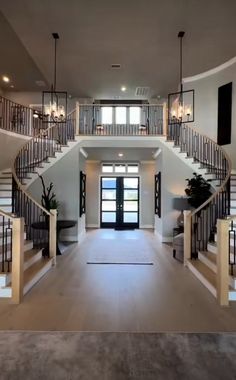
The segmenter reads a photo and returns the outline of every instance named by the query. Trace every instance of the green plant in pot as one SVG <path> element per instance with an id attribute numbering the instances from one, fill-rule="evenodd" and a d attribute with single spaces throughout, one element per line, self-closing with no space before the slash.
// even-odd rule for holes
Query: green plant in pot
<path id="1" fill-rule="evenodd" d="M 202 175 L 195 173 L 193 173 L 194 177 L 190 179 L 186 179 L 187 183 L 187 187 L 185 190 L 185 192 L 188 197 L 188 202 L 192 207 L 197 208 L 203 204 L 212 194 L 210 190 L 211 186 L 202 176 Z M 207 206 L 203 209 L 207 208 Z"/>
<path id="2" fill-rule="evenodd" d="M 56 200 L 56 196 L 54 192 L 52 191 L 53 187 L 53 183 L 51 181 L 48 187 L 46 187 L 43 177 L 40 174 L 39 177 L 41 181 L 43 189 L 43 192 L 41 198 L 41 203 L 44 208 L 49 211 L 53 209 L 56 209 L 58 213 L 59 206 L 59 202 Z"/>

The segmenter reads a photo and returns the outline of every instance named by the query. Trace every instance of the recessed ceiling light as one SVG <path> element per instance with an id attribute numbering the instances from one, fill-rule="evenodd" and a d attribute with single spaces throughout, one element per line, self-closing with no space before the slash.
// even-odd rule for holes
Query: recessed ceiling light
<path id="1" fill-rule="evenodd" d="M 10 85 L 10 88 L 14 88 L 14 85 Z"/>
<path id="2" fill-rule="evenodd" d="M 10 82 L 10 80 L 8 76 L 4 75 L 2 76 L 2 80 L 6 83 Z"/>
<path id="3" fill-rule="evenodd" d="M 123 157 L 123 153 L 118 153 L 119 158 L 120 157 Z"/>
<path id="4" fill-rule="evenodd" d="M 121 91 L 125 92 L 126 91 L 126 87 L 124 86 L 122 86 L 121 89 Z"/>

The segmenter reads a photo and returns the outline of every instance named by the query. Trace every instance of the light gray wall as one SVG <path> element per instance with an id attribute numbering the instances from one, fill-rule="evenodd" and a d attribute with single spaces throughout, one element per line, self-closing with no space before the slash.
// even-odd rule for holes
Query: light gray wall
<path id="1" fill-rule="evenodd" d="M 100 182 L 100 162 L 96 161 L 97 162 L 86 161 L 86 189 L 87 187 L 86 196 L 86 227 L 100 227 L 100 218 L 99 213 L 100 207 L 99 202 Z"/>
<path id="2" fill-rule="evenodd" d="M 82 234 L 85 228 L 85 215 L 81 219 L 79 216 L 79 175 L 80 170 L 84 170 L 85 165 L 84 158 L 79 152 L 78 146 L 76 146 L 65 156 L 46 171 L 43 176 L 44 180 L 47 185 L 52 181 L 54 185 L 53 189 L 56 195 L 57 200 L 60 202 L 59 214 L 58 219 L 68 219 L 77 221 L 76 227 L 62 231 L 62 238 L 69 240 L 80 240 Z M 41 203 L 42 186 L 39 178 L 29 187 L 29 192 Z"/>
<path id="3" fill-rule="evenodd" d="M 155 166 L 155 162 L 141 162 L 140 167 L 140 228 L 154 228 L 154 182 Z"/>
<path id="4" fill-rule="evenodd" d="M 202 79 L 187 83 L 184 86 L 185 89 L 195 89 L 195 121 L 192 125 L 201 133 L 206 135 L 216 141 L 217 141 L 217 129 L 218 107 L 218 87 L 233 81 L 232 104 L 232 135 L 231 144 L 223 146 L 223 147 L 230 156 L 233 164 L 233 168 L 236 168 L 236 151 L 235 147 L 236 141 L 236 98 L 235 94 L 236 74 L 236 64 L 233 65 L 217 73 Z"/>
<path id="5" fill-rule="evenodd" d="M 13 165 L 14 159 L 17 153 L 20 149 L 27 141 L 28 140 L 25 136 L 19 135 L 0 129 L 0 170 L 7 169 L 11 167 Z"/>
<path id="6" fill-rule="evenodd" d="M 140 167 L 140 227 L 147 228 L 152 228 L 154 225 L 154 179 L 155 163 L 147 162 L 141 162 Z M 100 227 L 100 183 L 101 167 L 101 163 L 97 161 L 94 162 L 90 161 L 86 161 L 87 187 L 86 212 L 86 226 L 91 227 Z"/>
<path id="7" fill-rule="evenodd" d="M 176 221 L 180 211 L 173 210 L 173 198 L 178 197 L 185 196 L 186 178 L 191 178 L 193 175 L 193 171 L 170 150 L 163 146 L 162 151 L 157 158 L 156 163 L 156 173 L 161 171 L 161 220 L 155 214 L 155 233 L 160 236 L 163 241 L 170 241 L 172 237 L 173 233 L 173 228 L 176 227 Z"/>

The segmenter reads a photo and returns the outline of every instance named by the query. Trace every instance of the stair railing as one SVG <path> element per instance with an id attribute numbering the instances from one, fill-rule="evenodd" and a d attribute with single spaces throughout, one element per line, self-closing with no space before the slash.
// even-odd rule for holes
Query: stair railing
<path id="1" fill-rule="evenodd" d="M 12 170 L 13 178 L 13 213 L 20 217 L 24 217 L 25 221 L 26 240 L 32 240 L 35 247 L 42 247 L 46 254 L 50 243 L 51 225 L 55 226 L 55 222 L 51 221 L 56 217 L 54 213 L 46 209 L 34 199 L 25 188 L 25 181 L 33 173 L 37 172 L 37 168 L 45 163 L 58 152 L 61 152 L 61 148 L 71 141 L 75 140 L 75 126 L 76 128 L 75 118 L 76 112 L 72 111 L 67 118 L 66 122 L 53 124 L 46 128 L 41 120 L 41 124 L 40 133 L 25 143 L 16 156 Z M 33 228 L 33 224 L 41 221 L 49 224 L 48 230 L 40 230 Z M 55 246 L 52 253 L 49 250 L 49 255 L 55 260 Z"/>
<path id="2" fill-rule="evenodd" d="M 24 135 L 30 136 L 34 136 L 38 135 L 42 126 L 41 120 L 38 118 L 32 117 L 38 112 L 26 106 L 21 105 L 10 100 L 0 96 L 0 128 L 8 131 Z"/>
<path id="3" fill-rule="evenodd" d="M 180 151 L 186 153 L 188 157 L 192 158 L 194 163 L 199 163 L 199 167 L 206 169 L 207 173 L 212 175 L 212 179 L 218 182 L 216 187 L 211 189 L 215 192 L 202 205 L 190 213 L 188 213 L 188 219 L 190 224 L 189 229 L 191 237 L 191 243 L 186 242 L 186 247 L 189 247 L 189 252 L 185 252 L 185 258 L 197 258 L 198 251 L 206 251 L 209 240 L 214 240 L 214 236 L 217 219 L 225 219 L 230 213 L 230 185 L 231 163 L 230 159 L 224 150 L 210 138 L 197 132 L 196 130 L 188 125 L 179 123 L 168 125 L 167 139 L 174 142 L 175 146 L 180 148 Z"/>

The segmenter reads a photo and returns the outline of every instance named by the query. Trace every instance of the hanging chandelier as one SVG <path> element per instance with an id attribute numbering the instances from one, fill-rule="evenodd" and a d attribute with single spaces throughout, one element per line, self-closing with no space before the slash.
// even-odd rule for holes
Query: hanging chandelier
<path id="1" fill-rule="evenodd" d="M 53 83 L 51 86 L 51 91 L 43 91 L 42 96 L 42 114 L 43 122 L 48 123 L 62 123 L 66 121 L 67 115 L 67 92 L 63 91 L 56 91 L 57 71 L 57 42 L 59 39 L 58 33 L 52 33 L 54 41 L 54 74 Z"/>
<path id="2" fill-rule="evenodd" d="M 168 94 L 168 124 L 185 123 L 194 122 L 194 90 L 188 90 L 184 91 L 183 88 L 183 38 L 185 34 L 184 30 L 178 33 L 178 37 L 180 41 L 180 52 L 179 54 L 180 62 L 179 66 L 180 70 L 180 91 L 178 92 Z"/>

